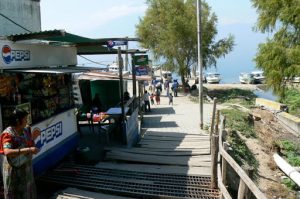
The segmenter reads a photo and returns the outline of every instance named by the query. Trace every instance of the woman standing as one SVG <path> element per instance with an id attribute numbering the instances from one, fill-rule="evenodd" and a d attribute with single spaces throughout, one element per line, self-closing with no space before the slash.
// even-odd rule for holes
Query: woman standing
<path id="1" fill-rule="evenodd" d="M 4 195 L 5 199 L 36 199 L 36 190 L 33 173 L 32 164 L 32 155 L 38 153 L 39 149 L 35 147 L 34 141 L 40 134 L 40 130 L 34 130 L 32 134 L 30 127 L 26 127 L 27 123 L 27 118 L 28 114 L 25 110 L 17 109 L 13 111 L 12 116 L 10 120 L 10 126 L 5 129 L 2 133 L 0 137 L 0 153 L 4 155 L 3 158 L 2 170 L 4 187 Z"/>

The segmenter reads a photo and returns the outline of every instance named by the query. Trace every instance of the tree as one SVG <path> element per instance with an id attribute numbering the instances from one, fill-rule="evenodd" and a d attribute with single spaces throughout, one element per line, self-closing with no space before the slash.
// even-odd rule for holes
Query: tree
<path id="1" fill-rule="evenodd" d="M 176 71 L 181 77 L 182 82 L 184 83 L 184 78 L 191 66 L 197 62 L 197 23 L 196 0 L 147 0 L 148 7 L 145 16 L 139 23 L 137 26 L 137 34 L 141 41 L 142 46 L 149 49 L 153 52 L 155 59 L 165 60 L 164 65 L 170 70 Z M 216 15 L 210 11 L 210 8 L 206 2 L 203 2 L 201 7 L 202 27 L 202 44 L 201 49 L 202 53 L 203 67 L 206 68 L 212 66 L 216 66 L 216 60 L 222 56 L 224 56 L 233 49 L 234 42 L 233 35 L 215 42 L 215 36 L 217 35 L 217 31 L 216 27 L 217 19 Z"/>
<path id="2" fill-rule="evenodd" d="M 268 32 L 273 34 L 272 38 L 269 38 L 266 43 L 260 44 L 255 59 L 257 67 L 262 69 L 265 73 L 267 85 L 275 91 L 280 97 L 281 102 L 285 97 L 285 89 L 289 81 L 296 76 L 300 76 L 300 13 L 300 4 L 299 0 L 252 0 L 253 5 L 257 10 L 259 17 L 255 28 L 263 33 Z"/>

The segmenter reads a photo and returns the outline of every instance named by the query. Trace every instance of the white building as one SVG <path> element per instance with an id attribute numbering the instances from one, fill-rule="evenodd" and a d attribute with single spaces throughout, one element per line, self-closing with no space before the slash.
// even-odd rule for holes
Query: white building
<path id="1" fill-rule="evenodd" d="M 7 35 L 25 33 L 29 33 L 29 31 L 33 32 L 37 32 L 41 31 L 41 25 L 40 4 L 40 0 L 0 0 L 0 35 Z"/>

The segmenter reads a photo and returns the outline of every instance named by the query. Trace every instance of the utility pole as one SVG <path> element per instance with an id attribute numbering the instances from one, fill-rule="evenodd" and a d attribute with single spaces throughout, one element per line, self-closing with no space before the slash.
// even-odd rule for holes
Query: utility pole
<path id="1" fill-rule="evenodd" d="M 131 60 L 132 66 L 131 71 L 132 69 L 132 78 L 133 92 L 133 96 L 137 97 L 135 96 L 137 96 L 136 85 L 136 78 L 135 63 L 135 59 L 134 61 L 135 54 L 133 53 L 131 53 Z"/>
<path id="2" fill-rule="evenodd" d="M 119 75 L 119 83 L 120 91 L 119 89 L 121 101 L 121 113 L 120 130 L 121 128 L 123 142 L 126 143 L 126 133 L 125 118 L 124 101 L 123 81 L 123 61 L 121 53 L 121 49 L 122 48 L 118 47 L 118 57 Z"/>
<path id="3" fill-rule="evenodd" d="M 201 46 L 201 0 L 197 0 L 197 28 L 198 46 L 198 60 L 199 80 L 199 97 L 200 115 L 200 128 L 203 129 L 203 70 L 202 63 Z"/>
<path id="4" fill-rule="evenodd" d="M 125 61 L 125 71 L 128 71 L 128 37 L 126 37 L 126 48 Z"/>

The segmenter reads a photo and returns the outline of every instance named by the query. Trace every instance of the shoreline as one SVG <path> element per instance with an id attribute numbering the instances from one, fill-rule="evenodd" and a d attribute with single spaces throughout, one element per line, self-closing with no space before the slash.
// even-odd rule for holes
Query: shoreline
<path id="1" fill-rule="evenodd" d="M 259 88 L 259 84 L 246 84 L 232 83 L 234 84 L 230 83 L 223 83 L 221 84 L 203 84 L 203 86 L 207 88 L 209 90 L 220 90 L 233 89 L 237 89 L 250 90 L 252 91 L 257 90 L 261 90 L 263 89 Z"/>

